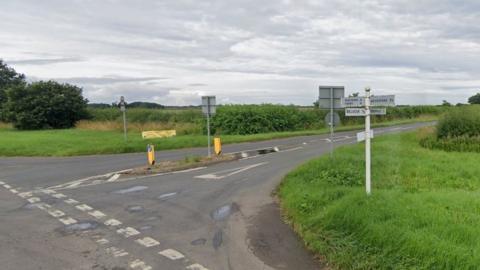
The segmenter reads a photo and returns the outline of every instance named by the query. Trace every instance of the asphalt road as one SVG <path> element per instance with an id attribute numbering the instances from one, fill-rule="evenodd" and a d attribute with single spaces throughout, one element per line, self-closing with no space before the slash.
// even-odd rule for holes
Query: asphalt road
<path id="1" fill-rule="evenodd" d="M 168 269 L 210 270 L 233 269 L 300 269 L 305 270 L 326 268 L 307 251 L 289 227 L 282 222 L 273 192 L 285 174 L 305 161 L 329 152 L 330 146 L 327 134 L 224 146 L 224 152 L 235 152 L 244 150 L 286 145 L 290 146 L 287 150 L 192 170 L 131 180 L 113 179 L 106 181 L 89 179 L 75 186 L 61 186 L 75 180 L 138 166 L 145 163 L 145 154 L 106 155 L 65 158 L 0 158 L 0 269 L 115 269 Z M 207 151 L 202 148 L 157 152 L 157 159 L 179 159 L 189 155 L 203 154 Z M 386 133 L 407 131 L 429 124 L 413 124 L 400 126 L 375 129 L 376 136 Z M 335 135 L 335 146 L 356 143 L 355 132 L 342 132 Z"/>

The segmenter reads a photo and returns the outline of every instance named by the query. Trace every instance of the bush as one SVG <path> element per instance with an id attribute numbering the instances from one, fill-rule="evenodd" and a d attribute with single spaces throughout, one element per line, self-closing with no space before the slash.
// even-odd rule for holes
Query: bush
<path id="1" fill-rule="evenodd" d="M 41 81 L 26 85 L 19 85 L 7 90 L 7 101 L 5 105 L 7 117 L 17 129 L 38 129 L 61 128 L 68 128 L 73 127 L 76 121 L 87 118 L 86 105 L 88 101 L 82 97 L 82 89 L 72 85 L 66 84 L 62 84 L 52 81 Z"/>
<path id="2" fill-rule="evenodd" d="M 459 137 L 463 136 L 470 137 L 480 136 L 480 106 L 461 106 L 453 109 L 449 111 L 439 120 L 437 127 L 437 138 L 446 138 Z"/>

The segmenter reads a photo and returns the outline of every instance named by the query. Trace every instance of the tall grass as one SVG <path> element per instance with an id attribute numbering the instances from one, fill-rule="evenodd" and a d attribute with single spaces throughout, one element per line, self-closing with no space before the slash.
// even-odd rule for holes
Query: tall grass
<path id="1" fill-rule="evenodd" d="M 373 187 L 371 196 L 366 196 L 364 189 L 364 145 L 347 146 L 335 151 L 334 158 L 324 157 L 309 162 L 287 175 L 279 190 L 283 207 L 288 217 L 309 248 L 325 258 L 332 268 L 345 269 L 477 269 L 480 264 L 480 169 L 480 155 L 472 153 L 451 153 L 430 150 L 420 147 L 415 133 L 376 137 L 373 142 L 372 162 L 373 172 L 372 179 Z"/>

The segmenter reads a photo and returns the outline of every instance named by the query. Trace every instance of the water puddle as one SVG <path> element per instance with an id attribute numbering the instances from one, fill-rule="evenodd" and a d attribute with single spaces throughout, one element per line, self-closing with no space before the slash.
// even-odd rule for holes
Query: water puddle
<path id="1" fill-rule="evenodd" d="M 223 233 L 221 229 L 215 233 L 215 234 L 212 240 L 212 242 L 214 249 L 217 249 L 222 245 L 223 241 Z"/>
<path id="2" fill-rule="evenodd" d="M 163 194 L 157 197 L 159 199 L 162 201 L 168 200 L 170 198 L 178 194 L 178 192 L 171 192 L 173 193 L 169 193 Z"/>
<path id="3" fill-rule="evenodd" d="M 231 204 L 225 205 L 219 208 L 218 208 L 211 213 L 211 217 L 216 221 L 221 221 L 229 217 L 230 215 L 239 210 L 239 206 L 235 203 L 233 203 Z"/>
<path id="4" fill-rule="evenodd" d="M 129 205 L 131 206 L 127 206 L 126 211 L 127 211 L 131 213 L 142 212 L 144 209 L 144 207 L 139 205 Z"/>
<path id="5" fill-rule="evenodd" d="M 118 194 L 125 194 L 129 193 L 142 191 L 148 189 L 148 187 L 146 186 L 135 186 L 125 189 L 118 190 L 113 192 L 113 193 Z"/>
<path id="6" fill-rule="evenodd" d="M 204 238 L 198 238 L 200 239 L 193 240 L 191 243 L 191 245 L 195 246 L 204 245 L 205 245 L 205 244 L 207 240 Z"/>

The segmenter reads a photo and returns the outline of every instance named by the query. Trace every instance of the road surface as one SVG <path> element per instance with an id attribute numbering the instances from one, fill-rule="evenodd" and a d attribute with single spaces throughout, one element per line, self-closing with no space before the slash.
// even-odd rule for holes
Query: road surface
<path id="1" fill-rule="evenodd" d="M 145 154 L 108 155 L 65 158 L 0 158 L 0 259 L 1 269 L 49 269 L 110 269 L 114 270 L 131 269 L 167 269 L 209 270 L 296 269 L 309 270 L 326 268 L 307 251 L 288 225 L 283 224 L 273 193 L 284 175 L 300 164 L 315 157 L 328 153 L 330 146 L 327 134 L 224 146 L 224 152 L 231 152 L 276 146 L 290 146 L 287 150 L 197 169 L 125 181 L 121 179 L 98 180 L 88 177 L 104 174 L 145 164 Z M 204 154 L 206 150 L 202 148 L 157 152 L 157 159 L 180 159 L 188 155 Z M 411 124 L 407 125 L 375 129 L 375 135 L 411 130 L 428 124 Z M 334 146 L 356 143 L 355 132 L 342 132 L 335 135 Z"/>

